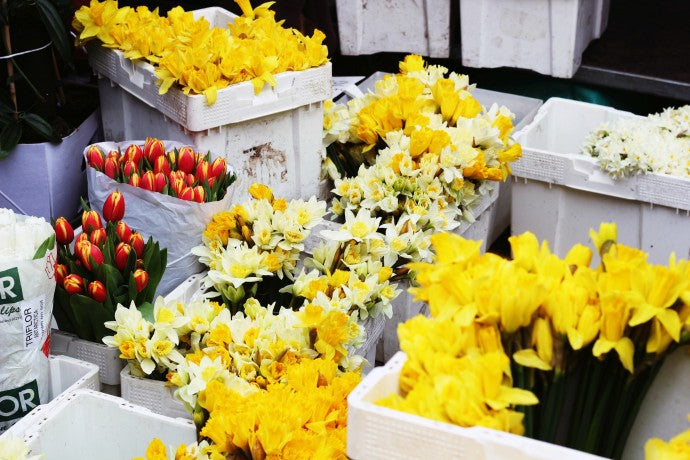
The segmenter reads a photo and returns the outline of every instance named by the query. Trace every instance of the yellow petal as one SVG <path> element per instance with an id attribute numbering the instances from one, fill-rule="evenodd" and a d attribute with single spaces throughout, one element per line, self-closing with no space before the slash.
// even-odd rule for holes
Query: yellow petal
<path id="1" fill-rule="evenodd" d="M 541 370 L 548 371 L 552 369 L 551 365 L 542 360 L 534 349 L 524 349 L 518 351 L 514 353 L 512 357 L 515 362 L 525 367 L 535 368 Z"/>
<path id="2" fill-rule="evenodd" d="M 634 345 L 631 339 L 625 337 L 616 342 L 614 347 L 618 354 L 621 362 L 625 369 L 632 373 L 634 372 Z"/>

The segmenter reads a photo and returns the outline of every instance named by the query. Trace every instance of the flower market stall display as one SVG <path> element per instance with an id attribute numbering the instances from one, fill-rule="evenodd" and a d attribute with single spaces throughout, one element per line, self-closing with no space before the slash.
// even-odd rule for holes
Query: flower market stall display
<path id="1" fill-rule="evenodd" d="M 109 0 L 101 3 L 95 1 L 76 12 L 76 26 L 80 31 L 79 40 L 89 43 L 89 60 L 93 69 L 100 77 L 99 86 L 105 138 L 109 140 L 140 139 L 154 132 L 158 136 L 226 155 L 227 161 L 237 167 L 239 188 L 243 192 L 255 181 L 268 183 L 282 196 L 293 198 L 312 195 L 318 192 L 322 148 L 319 136 L 323 113 L 323 103 L 330 95 L 331 67 L 323 41 L 325 36 L 319 30 L 309 37 L 276 21 L 268 3 L 252 8 L 248 0 L 238 0 L 244 14 L 238 17 L 220 8 L 208 8 L 189 13 L 175 7 L 164 17 L 145 8 L 118 8 L 117 2 Z"/>
<path id="2" fill-rule="evenodd" d="M 128 204 L 125 216 L 127 222 L 145 237 L 151 237 L 167 250 L 169 262 L 156 293 L 164 296 L 192 274 L 200 272 L 203 268 L 191 252 L 191 248 L 201 243 L 201 234 L 213 215 L 230 207 L 238 190 L 235 186 L 236 175 L 223 156 L 216 156 L 215 152 L 201 152 L 180 143 L 147 137 L 146 141 L 106 142 L 90 145 L 84 152 L 84 157 L 89 167 L 87 171 L 89 199 L 92 206 L 101 207 L 110 193 L 119 190 Z"/>
<path id="3" fill-rule="evenodd" d="M 617 243 L 615 224 L 602 224 L 598 232 L 590 231 L 592 239 L 603 260 L 599 267 L 589 268 L 592 253 L 586 246 L 575 245 L 563 259 L 556 256 L 530 232 L 510 238 L 513 254 L 511 262 L 493 254 L 480 255 L 479 244 L 449 233 L 431 236 L 437 254 L 433 263 L 413 263 L 421 287 L 412 290 L 417 297 L 428 302 L 432 318 L 419 316 L 398 327 L 402 346 L 408 358 L 401 369 L 398 392 L 380 396 L 379 405 L 464 427 L 481 426 L 516 433 L 608 457 L 619 458 L 644 396 L 667 355 L 690 340 L 690 262 L 670 257 L 667 265 L 651 265 L 643 251 Z"/>
<path id="4" fill-rule="evenodd" d="M 481 212 L 497 199 L 497 181 L 505 180 L 510 173 L 510 164 L 521 156 L 521 147 L 510 139 L 513 115 L 507 108 L 494 105 L 486 111 L 472 95 L 468 77 L 439 66 L 427 66 L 419 56 L 409 55 L 400 64 L 400 74 L 385 76 L 376 83 L 375 91 L 349 101 L 346 105 L 328 103 L 324 121 L 324 144 L 328 146 L 328 155 L 323 167 L 334 182 L 335 197 L 331 209 L 335 215 L 362 211 L 381 219 L 385 233 L 385 241 L 399 257 L 386 261 L 396 270 L 406 270 L 402 266 L 409 262 L 429 260 L 429 235 L 439 231 L 466 230 L 461 224 L 475 221 L 474 208 Z M 384 358 L 390 357 L 398 348 L 394 325 L 420 312 L 421 304 L 414 304 L 411 299 L 397 309 L 399 316 L 384 332 Z M 478 238 L 486 240 L 488 225 L 487 232 Z"/>
<path id="5" fill-rule="evenodd" d="M 644 118 L 603 106 L 551 97 L 540 109 L 532 124 L 516 135 L 523 148 L 523 157 L 513 165 L 514 178 L 511 229 L 514 234 L 529 231 L 553 243 L 554 253 L 564 257 L 570 247 L 577 243 L 577 236 L 604 221 L 614 219 L 619 225 L 620 242 L 644 249 L 653 263 L 664 263 L 671 251 L 684 257 L 690 254 L 690 197 L 687 192 L 690 180 L 682 171 L 683 145 L 688 145 L 681 128 L 687 125 L 687 108 L 667 111 L 663 114 Z M 621 135 L 626 136 L 625 125 L 643 126 L 623 142 Z M 672 140 L 665 133 L 675 131 L 680 136 Z M 670 228 L 674 229 L 672 238 L 666 232 Z"/>
<path id="6" fill-rule="evenodd" d="M 48 350 L 50 339 L 50 319 L 53 308 L 55 248 L 55 235 L 50 225 L 42 218 L 16 215 L 12 210 L 1 208 L 0 214 L 0 434 L 40 403 L 48 401 L 50 384 Z"/>
<path id="7" fill-rule="evenodd" d="M 99 344 L 104 336 L 109 333 L 105 323 L 114 319 L 117 304 L 129 305 L 132 301 L 141 309 L 150 313 L 155 291 L 166 267 L 167 251 L 151 238 L 145 242 L 142 234 L 134 231 L 122 219 L 125 213 L 125 199 L 119 191 L 114 191 L 106 200 L 102 210 L 105 226 L 100 215 L 86 206 L 82 216 L 82 232 L 75 240 L 73 229 L 65 219 L 60 218 L 54 223 L 58 244 L 58 255 L 55 270 L 56 287 L 54 316 L 60 330 L 55 332 L 56 336 L 64 333 L 75 334 L 84 350 L 79 354 L 79 345 L 75 344 L 74 357 L 98 364 L 101 368 L 101 382 L 110 385 L 119 385 L 119 372 L 122 366 L 117 358 L 107 360 L 103 355 L 108 349 Z M 67 354 L 72 354 L 68 347 Z"/>

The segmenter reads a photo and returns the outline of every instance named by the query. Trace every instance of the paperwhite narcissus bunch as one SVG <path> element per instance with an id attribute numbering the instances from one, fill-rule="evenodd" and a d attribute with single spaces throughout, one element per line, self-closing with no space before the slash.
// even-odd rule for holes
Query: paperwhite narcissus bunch
<path id="1" fill-rule="evenodd" d="M 0 208 L 0 261 L 5 260 L 29 260 L 33 258 L 37 250 L 53 232 L 52 227 L 42 218 L 30 216 L 25 217 L 15 214 L 12 210 L 4 208 Z"/>
<path id="2" fill-rule="evenodd" d="M 398 234 L 411 234 L 395 241 L 403 262 L 429 260 L 428 241 L 419 246 L 420 240 L 435 232 L 453 230 L 463 221 L 473 222 L 474 218 L 469 210 L 473 203 L 493 190 L 490 182 L 506 179 L 510 172 L 509 163 L 521 157 L 521 147 L 510 139 L 513 115 L 507 108 L 494 105 L 488 111 L 471 95 L 473 88 L 467 76 L 456 74 L 441 66 L 427 66 L 420 56 L 410 55 L 400 65 L 400 74 L 387 76 L 377 82 L 374 91 L 349 101 L 347 105 L 326 104 L 324 120 L 324 144 L 328 149 L 328 156 L 323 164 L 324 172 L 334 180 L 334 198 L 331 210 L 337 215 L 366 209 L 373 218 L 380 218 L 382 224 L 392 226 Z M 410 244 L 404 248 L 399 245 L 403 240 Z"/>
<path id="3" fill-rule="evenodd" d="M 601 124 L 597 129 L 589 134 L 582 149 L 582 153 L 596 158 L 600 167 L 614 178 L 619 178 L 647 172 L 666 174 L 681 177 L 690 177 L 690 105 L 675 109 L 670 108 L 661 113 L 650 115 L 645 118 L 620 118 L 610 122 Z"/>

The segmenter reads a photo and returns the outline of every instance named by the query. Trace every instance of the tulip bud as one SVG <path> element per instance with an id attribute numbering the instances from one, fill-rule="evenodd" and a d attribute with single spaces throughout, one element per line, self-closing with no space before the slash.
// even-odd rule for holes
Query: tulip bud
<path id="1" fill-rule="evenodd" d="M 100 247 L 101 246 L 106 242 L 107 236 L 106 230 L 104 228 L 100 228 L 95 230 L 90 234 L 89 239 L 90 242 Z"/>
<path id="2" fill-rule="evenodd" d="M 126 148 L 124 156 L 127 162 L 132 162 L 138 167 L 141 163 L 143 156 L 143 151 L 140 146 L 135 144 L 131 144 Z"/>
<path id="3" fill-rule="evenodd" d="M 193 201 L 194 197 L 194 192 L 192 187 L 184 187 L 186 188 L 182 189 L 178 195 L 178 198 L 189 201 Z"/>
<path id="4" fill-rule="evenodd" d="M 106 160 L 109 158 L 114 159 L 119 161 L 120 157 L 120 153 L 116 150 L 110 150 L 107 155 Z"/>
<path id="5" fill-rule="evenodd" d="M 176 150 L 173 150 L 166 153 L 166 157 L 169 163 L 171 170 L 175 169 L 177 164 L 177 155 L 175 151 Z"/>
<path id="6" fill-rule="evenodd" d="M 161 140 L 147 137 L 145 143 L 144 147 L 143 152 L 144 157 L 149 161 L 149 163 L 153 164 L 159 156 L 165 155 L 165 150 L 163 142 Z"/>
<path id="7" fill-rule="evenodd" d="M 63 283 L 63 287 L 70 295 L 82 293 L 84 290 L 84 282 L 83 278 L 76 274 L 70 274 L 65 277 Z"/>
<path id="8" fill-rule="evenodd" d="M 211 166 L 210 176 L 215 177 L 222 180 L 225 176 L 227 169 L 227 164 L 225 159 L 221 157 L 217 157 L 213 162 Z"/>
<path id="9" fill-rule="evenodd" d="M 125 178 L 130 178 L 134 173 L 138 173 L 138 168 L 135 162 L 131 161 L 127 161 L 124 165 L 122 171 L 123 169 L 123 174 Z"/>
<path id="10" fill-rule="evenodd" d="M 136 269 L 133 274 L 136 285 L 137 292 L 141 292 L 145 288 L 148 283 L 149 279 L 149 275 L 145 270 L 141 269 Z"/>
<path id="11" fill-rule="evenodd" d="M 176 179 L 170 183 L 170 187 L 175 193 L 178 198 L 181 192 L 186 186 L 184 180 L 185 179 Z"/>
<path id="12" fill-rule="evenodd" d="M 135 187 L 139 187 L 141 182 L 139 174 L 136 172 L 134 172 L 129 179 L 128 184 L 133 186 Z"/>
<path id="13" fill-rule="evenodd" d="M 137 269 L 142 268 L 140 269 L 144 269 L 144 263 L 143 259 L 137 259 L 136 262 L 135 266 Z"/>
<path id="14" fill-rule="evenodd" d="M 92 267 L 91 262 L 92 258 L 96 266 L 98 266 L 102 264 L 104 260 L 103 254 L 99 248 L 95 245 L 88 241 L 85 241 L 78 245 L 80 246 L 75 246 L 75 251 L 80 260 L 85 268 L 90 271 L 97 267 Z"/>
<path id="15" fill-rule="evenodd" d="M 197 165 L 196 172 L 196 178 L 201 185 L 207 180 L 210 174 L 210 170 L 209 165 L 207 161 L 202 161 Z"/>
<path id="16" fill-rule="evenodd" d="M 92 211 L 84 211 L 82 215 L 82 228 L 83 232 L 88 233 L 96 229 L 103 227 L 101 218 L 99 214 L 95 211 L 91 210 Z"/>
<path id="17" fill-rule="evenodd" d="M 126 243 L 120 242 L 116 247 L 114 252 L 115 256 L 115 264 L 117 268 L 121 271 L 125 269 L 128 258 L 132 250 L 132 246 Z"/>
<path id="18" fill-rule="evenodd" d="M 88 242 L 90 242 L 88 233 L 81 233 L 76 239 L 75 244 L 75 248 L 79 246 L 79 244 L 85 241 Z"/>
<path id="19" fill-rule="evenodd" d="M 193 172 L 196 164 L 196 156 L 194 150 L 190 147 L 181 147 L 178 152 L 178 157 L 177 166 L 178 170 L 183 172 L 186 174 Z"/>
<path id="20" fill-rule="evenodd" d="M 154 179 L 154 183 L 155 191 L 161 193 L 167 185 L 168 184 L 166 175 L 164 173 L 160 172 L 155 174 Z"/>
<path id="21" fill-rule="evenodd" d="M 72 227 L 68 221 L 64 217 L 59 217 L 55 223 L 55 229 L 56 239 L 59 245 L 68 245 L 73 241 L 74 237 L 74 231 Z"/>
<path id="22" fill-rule="evenodd" d="M 145 245 L 144 239 L 140 233 L 136 233 L 132 232 L 129 243 L 135 251 L 138 258 L 142 257 L 144 251 Z"/>
<path id="23" fill-rule="evenodd" d="M 197 164 L 200 162 L 205 161 L 207 160 L 208 154 L 209 153 L 205 153 L 197 152 L 196 155 L 196 160 Z"/>
<path id="24" fill-rule="evenodd" d="M 155 191 L 155 176 L 153 172 L 154 171 L 146 171 L 143 175 L 141 179 L 140 186 L 141 188 L 152 191 Z"/>
<path id="25" fill-rule="evenodd" d="M 99 171 L 103 170 L 105 159 L 105 154 L 97 145 L 93 145 L 88 148 L 86 155 L 88 165 L 93 168 Z"/>
<path id="26" fill-rule="evenodd" d="M 170 165 L 168 159 L 164 156 L 160 156 L 154 161 L 153 168 L 154 173 L 163 173 L 166 175 L 170 173 Z"/>
<path id="27" fill-rule="evenodd" d="M 129 243 L 132 233 L 130 228 L 125 222 L 121 221 L 116 224 L 116 232 L 121 242 Z"/>
<path id="28" fill-rule="evenodd" d="M 210 177 L 208 180 L 209 189 L 210 188 L 212 189 L 215 182 L 217 178 L 215 177 Z"/>
<path id="29" fill-rule="evenodd" d="M 185 182 L 187 186 L 191 187 L 195 184 L 196 180 L 196 177 L 192 174 L 187 174 L 185 177 Z"/>
<path id="30" fill-rule="evenodd" d="M 103 206 L 103 216 L 107 222 L 115 222 L 120 220 L 124 217 L 125 211 L 125 201 L 122 194 L 118 189 L 109 195 L 106 199 Z"/>
<path id="31" fill-rule="evenodd" d="M 106 289 L 102 282 L 97 280 L 92 282 L 88 286 L 88 292 L 89 296 L 98 302 L 104 302 L 107 297 Z"/>
<path id="32" fill-rule="evenodd" d="M 205 189 L 200 185 L 196 186 L 193 190 L 194 192 L 194 196 L 193 200 L 198 203 L 203 203 L 205 200 L 206 196 Z"/>
<path id="33" fill-rule="evenodd" d="M 69 270 L 67 266 L 63 264 L 55 264 L 54 270 L 55 272 L 55 277 L 57 285 L 63 286 L 65 278 L 69 275 Z"/>
<path id="34" fill-rule="evenodd" d="M 168 178 L 170 182 L 179 179 L 185 180 L 187 174 L 182 171 L 172 171 L 168 174 Z"/>
<path id="35" fill-rule="evenodd" d="M 109 157 L 105 160 L 104 169 L 104 174 L 110 178 L 115 180 L 118 174 L 119 170 L 119 165 L 117 160 Z"/>

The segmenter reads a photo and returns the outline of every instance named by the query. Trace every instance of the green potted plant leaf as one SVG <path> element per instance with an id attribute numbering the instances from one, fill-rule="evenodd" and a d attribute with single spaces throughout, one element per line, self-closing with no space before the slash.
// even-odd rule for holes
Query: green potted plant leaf
<path id="1" fill-rule="evenodd" d="M 72 39 L 66 24 L 73 15 L 74 8 L 70 0 L 3 0 L 0 5 L 0 77 L 4 83 L 0 89 L 0 207 L 8 207 L 22 213 L 48 217 L 63 215 L 71 219 L 77 216 L 79 205 L 79 197 L 85 189 L 85 176 L 82 170 L 80 153 L 92 138 L 98 127 L 94 89 L 67 85 L 63 75 L 74 69 L 72 58 L 73 50 Z"/>

